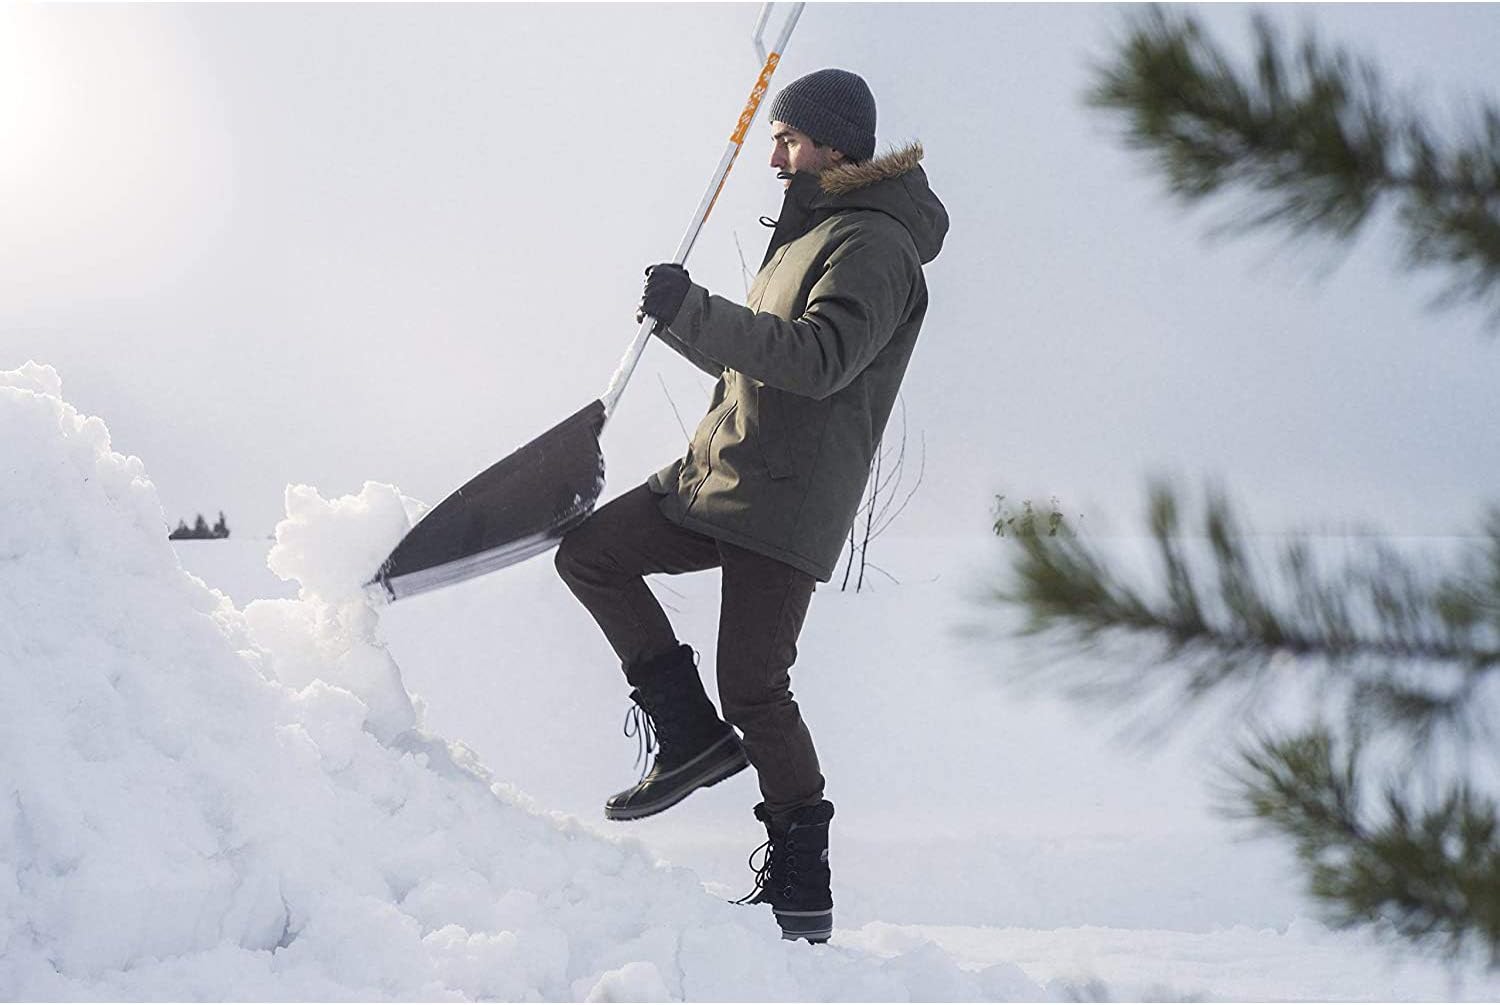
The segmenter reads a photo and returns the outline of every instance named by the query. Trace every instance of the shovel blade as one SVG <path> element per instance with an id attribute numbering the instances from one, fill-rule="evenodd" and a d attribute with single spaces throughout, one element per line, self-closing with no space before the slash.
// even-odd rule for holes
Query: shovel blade
<path id="1" fill-rule="evenodd" d="M 605 417 L 604 404 L 597 400 L 472 478 L 419 521 L 391 553 L 367 586 L 390 601 L 457 583 L 516 563 L 549 550 L 592 512 L 604 485 L 604 462 L 599 440 Z"/>

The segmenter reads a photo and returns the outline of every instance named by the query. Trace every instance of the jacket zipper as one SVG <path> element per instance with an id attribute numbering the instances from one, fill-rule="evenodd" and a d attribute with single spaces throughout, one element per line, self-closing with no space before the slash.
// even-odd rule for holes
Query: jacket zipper
<path id="1" fill-rule="evenodd" d="M 695 488 L 686 510 L 691 510 L 694 505 L 704 485 L 712 473 L 711 458 L 712 443 L 718 431 L 727 419 L 738 407 L 738 402 L 734 402 L 725 412 L 715 425 L 705 446 L 705 473 Z"/>

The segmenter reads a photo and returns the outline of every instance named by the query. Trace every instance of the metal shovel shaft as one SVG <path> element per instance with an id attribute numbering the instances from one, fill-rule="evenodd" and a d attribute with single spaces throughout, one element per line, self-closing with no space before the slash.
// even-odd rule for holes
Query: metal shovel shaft
<path id="1" fill-rule="evenodd" d="M 765 55 L 763 66 L 731 135 L 727 146 L 692 220 L 671 261 L 680 264 L 685 263 L 722 190 L 770 84 L 773 75 L 804 7 L 805 3 L 794 3 L 771 51 Z M 648 315 L 627 349 L 602 399 L 606 421 L 614 412 L 616 405 L 640 358 L 657 321 Z M 761 37 L 773 4 L 764 4 L 757 23 L 754 40 L 759 52 L 761 47 Z"/>

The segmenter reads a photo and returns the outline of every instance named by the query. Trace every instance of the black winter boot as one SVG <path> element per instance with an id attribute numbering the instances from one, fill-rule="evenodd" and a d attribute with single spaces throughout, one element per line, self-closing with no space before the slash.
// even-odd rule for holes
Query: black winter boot
<path id="1" fill-rule="evenodd" d="M 828 859 L 829 823 L 834 814 L 833 803 L 825 801 L 773 818 L 763 802 L 754 807 L 755 816 L 765 824 L 768 836 L 763 863 L 757 870 L 756 889 L 737 904 L 770 904 L 785 940 L 805 939 L 811 943 L 828 942 L 833 926 L 833 903 L 831 893 L 831 876 Z M 753 852 L 750 865 L 755 869 Z"/>
<path id="2" fill-rule="evenodd" d="M 668 654 L 626 670 L 627 680 L 635 687 L 630 696 L 635 704 L 626 719 L 625 734 L 638 737 L 644 757 L 656 756 L 638 784 L 607 799 L 604 816 L 612 820 L 632 820 L 659 813 L 686 798 L 694 789 L 710 786 L 743 770 L 749 763 L 739 739 L 731 727 L 722 720 L 703 689 L 691 648 L 682 644 Z"/>

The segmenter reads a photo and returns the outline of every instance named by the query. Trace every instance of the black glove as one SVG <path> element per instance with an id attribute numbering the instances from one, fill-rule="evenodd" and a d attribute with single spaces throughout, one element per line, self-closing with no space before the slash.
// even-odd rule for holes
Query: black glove
<path id="1" fill-rule="evenodd" d="M 672 263 L 663 263 L 649 267 L 646 271 L 643 294 L 636 315 L 636 323 L 641 323 L 648 314 L 660 322 L 659 328 L 670 325 L 679 311 L 691 285 L 688 271 L 680 265 Z"/>

